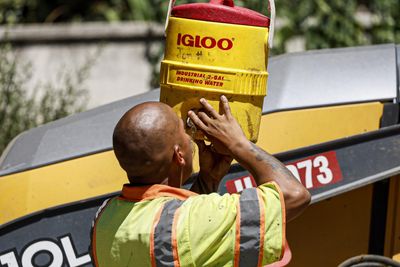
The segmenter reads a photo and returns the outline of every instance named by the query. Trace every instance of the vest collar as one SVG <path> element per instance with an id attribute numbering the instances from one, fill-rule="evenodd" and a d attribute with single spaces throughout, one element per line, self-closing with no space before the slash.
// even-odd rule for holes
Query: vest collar
<path id="1" fill-rule="evenodd" d="M 149 200 L 154 199 L 160 197 L 172 197 L 176 198 L 180 200 L 184 200 L 192 196 L 198 195 L 198 194 L 188 190 L 182 189 L 160 184 L 156 184 L 147 186 L 133 186 L 129 184 L 126 184 L 123 186 L 121 198 L 132 201 L 136 201 Z"/>

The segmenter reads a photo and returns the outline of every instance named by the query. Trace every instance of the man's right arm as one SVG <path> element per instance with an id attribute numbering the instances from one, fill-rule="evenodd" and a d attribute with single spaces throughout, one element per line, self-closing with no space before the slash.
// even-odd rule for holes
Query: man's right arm
<path id="1" fill-rule="evenodd" d="M 222 95 L 220 104 L 224 114 L 218 114 L 208 102 L 204 99 L 199 100 L 207 112 L 203 112 L 195 113 L 190 110 L 189 115 L 193 122 L 204 132 L 214 145 L 216 150 L 221 153 L 229 154 L 235 159 L 252 174 L 257 184 L 260 185 L 269 182 L 276 182 L 279 186 L 283 194 L 286 208 L 286 216 L 288 221 L 294 218 L 302 212 L 308 205 L 310 201 L 310 194 L 303 186 L 280 161 L 251 142 L 247 140 L 240 126 L 231 113 L 228 101 L 226 97 Z"/>
<path id="2" fill-rule="evenodd" d="M 308 205 L 310 201 L 310 194 L 298 181 L 286 167 L 277 159 L 254 144 L 248 141 L 240 144 L 236 147 L 232 148 L 232 152 L 235 156 L 234 158 L 244 167 L 251 172 L 258 185 L 273 181 L 278 184 L 284 196 L 286 211 L 286 216 L 288 221 L 294 218 L 302 212 Z"/>

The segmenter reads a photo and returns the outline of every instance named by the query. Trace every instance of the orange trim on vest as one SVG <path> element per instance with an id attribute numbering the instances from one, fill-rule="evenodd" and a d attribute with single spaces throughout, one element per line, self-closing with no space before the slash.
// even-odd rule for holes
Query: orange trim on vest
<path id="1" fill-rule="evenodd" d="M 99 266 L 98 263 L 96 249 L 96 228 L 95 230 L 96 225 L 94 225 L 92 237 L 92 248 L 93 262 L 95 267 L 98 267 Z"/>
<path id="2" fill-rule="evenodd" d="M 258 265 L 256 266 L 262 266 L 263 257 L 264 251 L 264 246 L 265 226 L 265 204 L 263 200 L 259 189 L 257 187 L 257 194 L 259 202 L 260 216 L 260 245 L 259 254 Z"/>
<path id="3" fill-rule="evenodd" d="M 180 213 L 180 208 L 178 208 L 175 213 L 174 216 L 172 227 L 172 231 L 171 235 L 172 241 L 172 247 L 174 262 L 174 267 L 180 267 L 179 255 L 178 252 L 177 233 L 177 226 L 178 220 Z"/>
<path id="4" fill-rule="evenodd" d="M 133 186 L 129 184 L 124 184 L 122 191 L 121 198 L 125 200 L 134 201 L 151 200 L 160 197 L 172 197 L 176 198 L 180 200 L 185 200 L 191 196 L 196 196 L 198 194 L 188 190 L 173 187 L 165 185 L 157 184 L 146 186 Z"/>
<path id="5" fill-rule="evenodd" d="M 156 267 L 156 262 L 154 254 L 154 235 L 155 229 L 160 219 L 162 211 L 164 207 L 164 204 L 162 204 L 155 216 L 152 226 L 150 236 L 150 247 L 149 245 L 150 251 L 150 257 L 151 265 L 152 267 Z"/>
<path id="6" fill-rule="evenodd" d="M 236 206 L 237 210 L 236 217 L 236 234 L 235 239 L 234 258 L 234 267 L 238 267 L 239 265 L 240 247 L 240 226 L 241 228 L 240 221 L 241 214 L 240 209 L 240 202 L 239 200 Z"/>

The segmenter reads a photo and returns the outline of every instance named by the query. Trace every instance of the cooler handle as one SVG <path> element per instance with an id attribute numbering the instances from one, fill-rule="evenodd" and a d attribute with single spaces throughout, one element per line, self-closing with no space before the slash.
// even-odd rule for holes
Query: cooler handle
<path id="1" fill-rule="evenodd" d="M 272 48 L 273 46 L 274 29 L 275 23 L 276 10 L 275 9 L 275 4 L 274 0 L 269 0 L 270 16 L 270 23 L 268 40 L 269 48 Z M 169 19 L 172 11 L 173 6 L 174 7 L 176 0 L 170 0 L 169 2 L 164 31 L 166 35 Z"/>
<path id="2" fill-rule="evenodd" d="M 276 15 L 275 4 L 274 0 L 269 0 L 270 12 L 270 22 L 269 33 L 268 40 L 269 48 L 272 49 L 273 45 L 274 30 L 275 26 L 275 21 Z"/>
<path id="3" fill-rule="evenodd" d="M 166 33 L 168 25 L 169 20 L 172 10 L 172 9 L 175 4 L 176 0 L 170 0 L 169 2 L 167 14 L 166 19 L 164 33 L 166 36 Z"/>

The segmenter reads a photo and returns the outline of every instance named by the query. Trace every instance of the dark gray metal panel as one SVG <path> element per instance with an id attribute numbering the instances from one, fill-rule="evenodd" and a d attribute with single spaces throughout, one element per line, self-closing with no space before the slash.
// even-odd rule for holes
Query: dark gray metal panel
<path id="1" fill-rule="evenodd" d="M 380 122 L 380 128 L 385 127 L 397 124 L 399 121 L 399 110 L 400 108 L 398 103 L 384 103 L 383 107 L 383 111 Z"/>
<path id="2" fill-rule="evenodd" d="M 263 113 L 267 113 L 290 109 L 380 100 L 393 100 L 397 97 L 396 49 L 394 45 L 377 45 L 379 46 L 324 50 L 285 55 L 271 58 L 269 66 L 270 72 L 268 96 L 265 100 Z M 0 176 L 10 173 L 40 166 L 110 149 L 112 145 L 111 137 L 113 129 L 120 116 L 132 106 L 145 101 L 159 101 L 159 90 L 155 90 L 139 96 L 132 97 L 59 120 L 31 130 L 20 135 L 8 149 L 6 154 L 0 159 Z"/>
<path id="3" fill-rule="evenodd" d="M 86 267 L 93 266 L 89 253 L 90 238 L 92 222 L 100 204 L 97 201 L 92 204 L 81 203 L 73 208 L 67 207 L 55 211 L 46 211 L 38 216 L 28 216 L 23 220 L 0 228 L 0 263 L 11 259 L 15 259 L 18 264 L 18 266 L 48 266 L 52 263 L 56 266 L 61 266 L 65 267 L 72 266 Z M 11 264 L 5 266 L 16 266 Z M 32 251 L 36 251 L 32 256 Z M 28 262 L 34 263 L 32 265 Z"/>
<path id="4" fill-rule="evenodd" d="M 400 93 L 399 95 L 400 91 L 400 45 L 397 45 L 396 47 L 397 63 L 397 93 L 398 99 L 399 101 Z"/>
<path id="5" fill-rule="evenodd" d="M 314 197 L 313 202 L 318 201 L 369 184 L 397 174 L 400 172 L 400 135 L 393 135 L 382 139 L 365 142 L 352 146 L 347 147 L 336 150 L 338 160 L 343 176 L 343 180 L 338 183 L 324 187 L 316 189 L 313 192 Z"/>
<path id="6" fill-rule="evenodd" d="M 309 189 L 312 196 L 312 203 L 318 202 L 323 200 L 385 179 L 391 177 L 400 173 L 400 125 L 395 125 L 381 130 L 335 141 L 317 145 L 307 148 L 303 148 L 289 152 L 282 153 L 275 156 L 286 164 L 305 159 L 307 159 L 325 152 L 334 151 L 343 177 L 340 181 L 316 188 Z M 222 194 L 227 192 L 226 182 L 241 177 L 251 175 L 239 165 L 233 165 L 230 170 L 228 175 L 224 177 L 219 186 L 219 192 Z"/>
<path id="7" fill-rule="evenodd" d="M 378 100 L 394 100 L 397 96 L 396 63 L 396 53 L 395 44 L 384 45 L 312 51 L 301 53 L 288 54 L 271 58 L 269 64 L 268 94 L 264 102 L 264 112 L 272 112 L 280 110 L 319 106 L 373 101 Z"/>
<path id="8" fill-rule="evenodd" d="M 64 118 L 31 130 L 20 135 L 9 150 L 0 164 L 0 175 L 18 170 L 25 169 L 75 157 L 86 154 L 104 150 L 111 149 L 112 145 L 112 134 L 114 127 L 124 112 L 139 103 L 146 101 L 158 101 L 159 97 L 159 90 L 155 90 L 145 94 L 132 97 L 81 113 Z"/>

